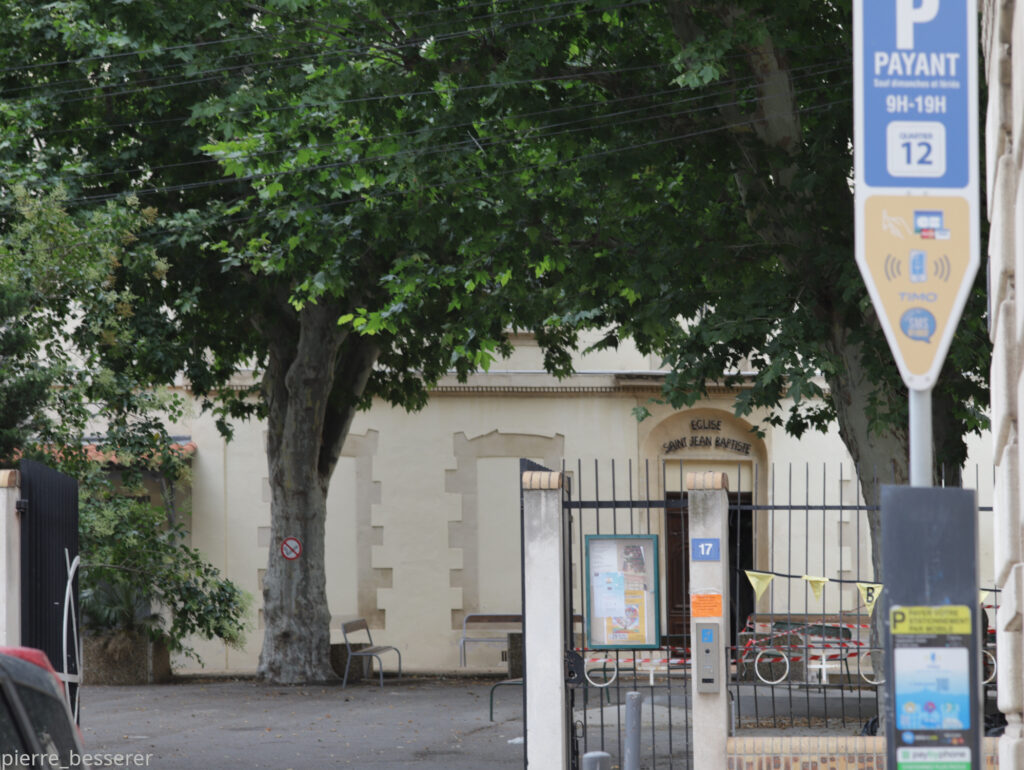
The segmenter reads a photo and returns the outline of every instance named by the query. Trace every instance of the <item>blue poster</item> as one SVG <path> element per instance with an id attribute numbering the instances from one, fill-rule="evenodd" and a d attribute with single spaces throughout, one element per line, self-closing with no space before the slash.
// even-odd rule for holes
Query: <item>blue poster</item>
<path id="1" fill-rule="evenodd" d="M 592 586 L 593 606 L 593 614 L 598 617 L 624 616 L 626 610 L 625 597 L 625 575 L 621 572 L 602 572 L 594 574 Z"/>
<path id="2" fill-rule="evenodd" d="M 970 728 L 969 652 L 967 647 L 897 647 L 894 651 L 896 727 L 900 730 L 964 730 Z"/>

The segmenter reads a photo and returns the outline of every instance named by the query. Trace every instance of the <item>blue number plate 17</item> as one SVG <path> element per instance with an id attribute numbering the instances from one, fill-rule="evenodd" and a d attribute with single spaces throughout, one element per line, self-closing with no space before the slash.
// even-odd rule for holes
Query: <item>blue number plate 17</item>
<path id="1" fill-rule="evenodd" d="M 717 538 L 693 538 L 691 541 L 691 561 L 720 561 L 720 540 Z"/>

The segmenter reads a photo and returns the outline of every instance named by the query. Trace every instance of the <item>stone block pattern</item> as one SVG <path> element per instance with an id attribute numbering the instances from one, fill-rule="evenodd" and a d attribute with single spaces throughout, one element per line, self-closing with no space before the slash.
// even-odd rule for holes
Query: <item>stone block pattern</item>
<path id="1" fill-rule="evenodd" d="M 1024 308 L 1015 296 L 1015 277 L 1024 273 L 1024 234 L 1016 232 L 1024 215 L 1024 173 L 1024 65 L 1024 11 L 1017 13 L 1016 0 L 982 0 L 981 46 L 985 56 L 989 103 L 985 107 L 986 180 L 989 195 L 987 215 L 992 226 L 989 242 L 989 294 L 990 330 L 994 347 L 990 384 L 994 450 L 997 466 L 997 487 L 994 528 L 997 583 L 1014 612 L 1001 608 L 997 620 L 998 676 L 998 706 L 1006 714 L 1009 724 L 1005 735 L 999 739 L 998 763 L 1015 770 L 1024 770 L 1024 743 L 1020 737 L 1024 696 L 1024 662 L 1015 578 L 1020 575 L 1024 551 L 1021 540 L 1021 513 L 1024 503 L 1020 480 L 1020 442 L 1019 405 L 1024 386 L 1021 370 L 1024 335 Z"/>
<path id="2" fill-rule="evenodd" d="M 728 770 L 886 770 L 886 742 L 883 737 L 839 736 L 753 736 L 729 738 L 727 744 Z M 998 738 L 983 738 L 983 755 L 982 770 L 995 770 L 999 765 Z"/>

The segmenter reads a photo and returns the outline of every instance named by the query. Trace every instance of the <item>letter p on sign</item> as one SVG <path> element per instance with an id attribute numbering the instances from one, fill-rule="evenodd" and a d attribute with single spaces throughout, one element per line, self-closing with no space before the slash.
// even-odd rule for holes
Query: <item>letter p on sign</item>
<path id="1" fill-rule="evenodd" d="M 897 49 L 914 50 L 914 25 L 932 21 L 938 13 L 940 0 L 917 0 L 920 4 L 915 8 L 915 0 L 896 0 L 896 32 L 897 38 L 896 45 Z"/>

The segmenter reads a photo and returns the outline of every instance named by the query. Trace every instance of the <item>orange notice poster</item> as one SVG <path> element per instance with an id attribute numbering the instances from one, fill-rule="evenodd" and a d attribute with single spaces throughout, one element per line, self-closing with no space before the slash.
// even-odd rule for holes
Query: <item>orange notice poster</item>
<path id="1" fill-rule="evenodd" d="M 691 616 L 695 618 L 720 618 L 722 615 L 722 595 L 717 594 L 691 594 Z"/>

